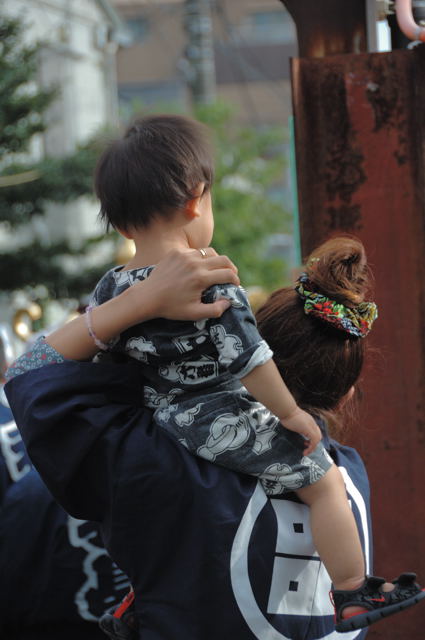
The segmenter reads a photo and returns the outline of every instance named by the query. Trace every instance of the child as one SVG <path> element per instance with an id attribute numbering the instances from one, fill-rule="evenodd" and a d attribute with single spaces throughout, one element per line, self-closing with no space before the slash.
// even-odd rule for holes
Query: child
<path id="1" fill-rule="evenodd" d="M 90 306 L 86 315 L 88 330 L 100 349 L 132 357 L 139 361 L 144 381 L 144 404 L 153 410 L 156 423 L 177 437 L 192 453 L 237 471 L 258 476 L 269 495 L 293 490 L 311 509 L 311 526 L 316 547 L 332 579 L 338 614 L 337 630 L 344 631 L 365 626 L 390 613 L 413 604 L 423 596 L 411 575 L 395 585 L 375 578 L 364 579 L 364 561 L 355 521 L 347 500 L 342 476 L 321 443 L 321 431 L 312 416 L 297 405 L 272 359 L 272 351 L 259 335 L 244 292 L 240 288 L 231 285 L 210 287 L 204 294 L 205 302 L 227 297 L 230 306 L 219 319 L 186 322 L 159 319 L 148 321 L 123 332 L 113 343 L 103 344 L 96 335 L 96 318 Z M 103 154 L 98 165 L 95 182 L 103 219 L 126 237 L 135 240 L 136 254 L 126 266 L 112 269 L 98 282 L 92 303 L 97 306 L 117 296 L 135 282 L 149 277 L 156 263 L 172 250 L 198 249 L 206 257 L 213 232 L 213 217 L 210 190 L 213 178 L 212 162 L 201 124 L 179 116 L 152 116 L 136 121 L 123 138 L 112 144 Z M 367 334 L 376 316 L 375 303 L 364 303 L 360 293 L 345 307 L 323 298 L 321 314 L 358 339 Z M 299 296 L 306 301 L 306 311 L 317 313 L 316 301 L 308 276 L 303 276 L 298 285 Z M 365 259 L 362 253 L 360 271 L 364 268 Z"/>

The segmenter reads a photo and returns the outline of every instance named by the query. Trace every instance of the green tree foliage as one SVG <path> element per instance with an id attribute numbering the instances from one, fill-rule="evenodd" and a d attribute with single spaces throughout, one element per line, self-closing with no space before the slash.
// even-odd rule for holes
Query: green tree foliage
<path id="1" fill-rule="evenodd" d="M 35 76 L 37 69 L 37 47 L 28 47 L 22 46 L 23 27 L 19 21 L 10 18 L 0 17 L 0 160 L 8 153 L 15 153 L 27 151 L 29 141 L 35 133 L 43 131 L 45 127 L 42 118 L 42 114 L 54 98 L 55 90 L 40 90 L 36 92 L 22 88 Z"/>
<path id="2" fill-rule="evenodd" d="M 48 201 L 67 203 L 81 196 L 92 194 L 92 176 L 97 153 L 95 142 L 91 143 L 78 147 L 72 155 L 60 158 L 47 157 L 35 164 L 29 164 L 16 163 L 9 165 L 2 173 L 2 177 L 13 176 L 19 177 L 23 172 L 33 171 L 37 178 L 0 188 L 0 220 L 9 223 L 12 227 L 16 227 L 27 222 L 35 215 L 43 215 Z"/>
<path id="3" fill-rule="evenodd" d="M 237 264 L 242 283 L 246 286 L 261 286 L 269 290 L 282 286 L 287 278 L 287 265 L 282 257 L 269 255 L 268 247 L 271 236 L 289 231 L 291 219 L 282 202 L 274 200 L 269 194 L 272 188 L 283 183 L 283 174 L 285 162 L 282 150 L 285 132 L 282 128 L 270 127 L 261 131 L 237 124 L 232 108 L 224 104 L 218 103 L 213 105 L 196 106 L 196 117 L 208 125 L 212 132 L 216 155 L 216 171 L 213 193 L 215 227 L 213 245 L 218 252 L 227 254 Z"/>
<path id="4" fill-rule="evenodd" d="M 45 113 L 57 95 L 57 88 L 41 89 L 37 87 L 36 78 L 39 46 L 26 46 L 22 44 L 23 24 L 18 20 L 0 16 L 0 167 L 0 224 L 17 231 L 34 216 L 43 216 L 48 202 L 66 203 L 92 192 L 92 174 L 98 150 L 93 140 L 77 148 L 73 154 L 63 157 L 46 157 L 38 162 L 29 163 L 22 160 L 35 134 L 43 132 L 46 128 Z M 102 265 L 91 274 L 91 285 L 84 279 L 73 277 L 64 269 L 62 257 L 85 253 L 91 243 L 77 251 L 64 241 L 46 247 L 37 242 L 13 251 L 2 251 L 0 258 L 0 290 L 10 291 L 39 284 L 46 285 L 51 294 L 59 297 L 78 296 L 89 289 L 106 265 Z M 24 178 L 29 173 L 29 179 Z"/>

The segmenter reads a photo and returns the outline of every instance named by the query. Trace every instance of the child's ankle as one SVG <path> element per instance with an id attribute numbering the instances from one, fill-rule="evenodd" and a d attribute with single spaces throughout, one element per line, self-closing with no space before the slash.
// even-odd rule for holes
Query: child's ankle
<path id="1" fill-rule="evenodd" d="M 333 583 L 334 590 L 349 591 L 354 591 L 358 589 L 363 585 L 365 579 L 364 575 L 360 577 L 360 576 L 348 579 Z"/>

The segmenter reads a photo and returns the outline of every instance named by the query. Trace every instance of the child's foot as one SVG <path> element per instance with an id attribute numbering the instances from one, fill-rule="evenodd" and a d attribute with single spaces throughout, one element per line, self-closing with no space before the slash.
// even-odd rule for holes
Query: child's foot
<path id="1" fill-rule="evenodd" d="M 335 608 L 336 630 L 342 632 L 361 628 L 370 625 L 384 617 L 394 614 L 415 604 L 425 597 L 425 591 L 415 583 L 416 574 L 412 573 L 404 573 L 391 583 L 387 583 L 384 579 L 372 576 L 366 577 L 365 581 L 358 589 L 350 590 L 332 590 L 331 595 Z"/>
<path id="2" fill-rule="evenodd" d="M 341 613 L 341 618 L 346 619 L 362 613 L 365 613 L 369 610 L 362 606 L 345 606 Z M 395 587 L 394 583 L 385 582 L 378 588 L 383 592 L 388 592 L 393 591 Z M 354 592 L 363 587 L 365 581 L 363 581 L 354 589 L 350 589 L 348 585 L 346 585 L 346 589 L 342 588 L 336 589 L 336 591 L 345 591 L 350 593 L 350 591 Z"/>

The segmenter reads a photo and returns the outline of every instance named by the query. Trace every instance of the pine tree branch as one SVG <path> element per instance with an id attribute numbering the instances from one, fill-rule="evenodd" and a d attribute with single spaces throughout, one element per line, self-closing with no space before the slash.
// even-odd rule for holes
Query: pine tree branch
<path id="1" fill-rule="evenodd" d="M 79 148 L 74 154 L 61 158 L 46 158 L 36 164 L 27 165 L 17 164 L 9 166 L 0 177 L 0 210 L 0 221 L 7 221 L 14 228 L 27 222 L 35 215 L 43 215 L 47 202 L 59 202 L 66 203 L 79 197 L 92 194 L 92 174 L 96 159 L 97 152 L 93 143 Z M 18 184 L 11 184 L 1 185 L 1 181 L 8 182 L 7 177 L 30 172 L 38 176 L 37 179 Z"/>
<path id="2" fill-rule="evenodd" d="M 32 244 L 10 252 L 0 254 L 0 289 L 4 291 L 12 291 L 42 284 L 46 286 L 52 296 L 59 298 L 78 297 L 91 292 L 100 276 L 113 265 L 110 261 L 94 267 L 77 269 L 71 273 L 64 265 L 64 255 L 68 260 L 71 255 L 79 260 L 86 255 L 95 242 L 103 241 L 104 237 L 100 236 L 95 239 L 91 239 L 84 247 L 76 249 L 64 241 L 46 247 L 37 241 Z"/>

